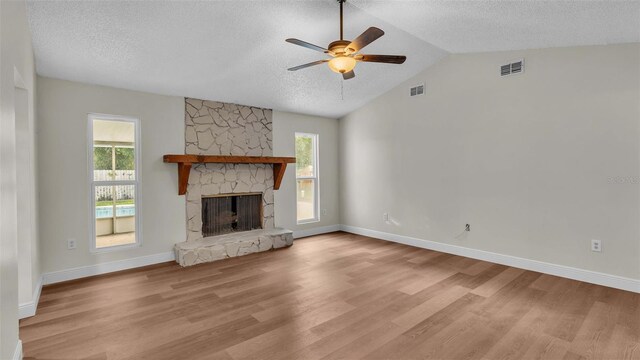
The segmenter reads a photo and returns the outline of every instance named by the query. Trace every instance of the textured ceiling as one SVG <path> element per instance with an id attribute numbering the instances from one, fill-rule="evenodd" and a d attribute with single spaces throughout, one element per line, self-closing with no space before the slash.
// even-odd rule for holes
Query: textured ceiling
<path id="1" fill-rule="evenodd" d="M 368 13 L 381 18 L 421 39 L 449 52 L 458 53 L 480 52 L 619 43 L 640 42 L 640 1 L 586 1 L 582 0 L 562 1 L 445 1 L 441 0 L 417 1 L 348 0 L 353 4 Z"/>
<path id="2" fill-rule="evenodd" d="M 350 0 L 345 9 L 345 38 L 352 39 L 369 26 L 381 27 L 387 34 L 365 49 L 364 53 L 408 55 L 404 65 L 359 63 L 355 70 L 357 78 L 344 82 L 324 65 L 289 73 L 286 68 L 323 58 L 323 54 L 283 42 L 286 38 L 293 37 L 324 46 L 338 37 L 338 6 L 334 0 L 299 1 L 29 1 L 28 6 L 38 73 L 44 76 L 155 93 L 208 99 L 332 117 L 339 117 L 361 106 L 436 62 L 451 52 L 470 52 L 627 42 L 640 41 L 638 2 L 448 1 L 384 1 Z M 341 94 L 341 83 L 344 87 L 344 101 Z"/>
<path id="3" fill-rule="evenodd" d="M 289 67 L 325 58 L 324 54 L 287 43 L 285 38 L 294 37 L 323 46 L 339 37 L 339 8 L 335 0 L 321 1 L 222 1 L 208 2 L 150 1 L 102 2 L 36 1 L 28 4 L 38 74 L 45 76 L 162 94 L 201 98 L 332 117 L 339 117 L 359 107 L 443 57 L 446 53 L 352 6 L 345 8 L 345 38 L 354 38 L 371 25 L 386 31 L 384 36 L 366 48 L 366 53 L 405 54 L 408 58 L 404 65 L 361 63 L 355 68 L 356 78 L 344 82 L 344 101 L 341 94 L 341 77 L 322 65 L 294 72 L 286 71 Z"/>

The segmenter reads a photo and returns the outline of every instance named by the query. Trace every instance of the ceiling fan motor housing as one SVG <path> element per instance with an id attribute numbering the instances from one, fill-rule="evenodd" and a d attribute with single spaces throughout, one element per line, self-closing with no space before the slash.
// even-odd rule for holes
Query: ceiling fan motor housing
<path id="1" fill-rule="evenodd" d="M 344 55 L 345 51 L 347 47 L 351 42 L 352 41 L 344 40 L 338 40 L 331 42 L 328 47 L 328 50 L 333 53 L 337 55 Z"/>

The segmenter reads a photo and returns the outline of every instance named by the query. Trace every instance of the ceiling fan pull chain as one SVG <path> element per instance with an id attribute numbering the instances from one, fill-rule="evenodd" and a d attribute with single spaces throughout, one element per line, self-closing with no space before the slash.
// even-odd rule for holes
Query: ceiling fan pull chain
<path id="1" fill-rule="evenodd" d="M 343 102 L 344 100 L 344 79 L 340 79 L 341 89 L 341 98 Z"/>

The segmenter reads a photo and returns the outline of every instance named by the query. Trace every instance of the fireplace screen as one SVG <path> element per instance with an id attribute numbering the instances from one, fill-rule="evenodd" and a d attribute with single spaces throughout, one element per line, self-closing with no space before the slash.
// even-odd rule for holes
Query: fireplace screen
<path id="1" fill-rule="evenodd" d="M 247 231 L 262 228 L 262 194 L 243 194 L 238 195 L 207 197 L 202 197 L 202 232 L 204 237 L 234 232 Z"/>

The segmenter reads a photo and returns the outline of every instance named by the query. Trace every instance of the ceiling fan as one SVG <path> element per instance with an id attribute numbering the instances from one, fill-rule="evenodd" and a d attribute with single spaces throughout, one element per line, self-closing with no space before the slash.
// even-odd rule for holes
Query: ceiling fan
<path id="1" fill-rule="evenodd" d="M 380 29 L 375 27 L 370 27 L 353 41 L 343 40 L 343 3 L 347 0 L 337 0 L 340 5 L 340 39 L 332 42 L 325 48 L 298 39 L 292 38 L 286 39 L 287 42 L 321 52 L 331 56 L 331 58 L 317 61 L 293 67 L 287 70 L 294 71 L 324 63 L 328 63 L 329 68 L 336 73 L 341 73 L 344 80 L 351 79 L 355 77 L 354 69 L 358 61 L 365 62 L 373 62 L 393 64 L 401 64 L 405 62 L 407 56 L 395 55 L 373 55 L 359 54 L 358 52 L 366 46 L 382 36 L 385 32 Z"/>

